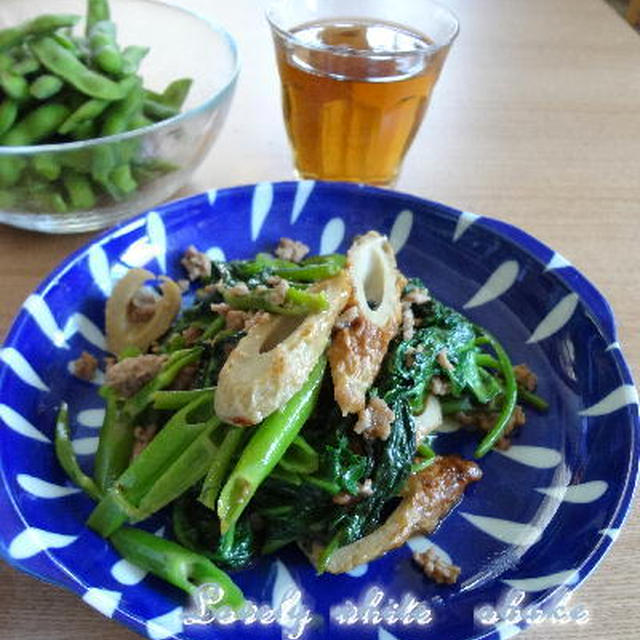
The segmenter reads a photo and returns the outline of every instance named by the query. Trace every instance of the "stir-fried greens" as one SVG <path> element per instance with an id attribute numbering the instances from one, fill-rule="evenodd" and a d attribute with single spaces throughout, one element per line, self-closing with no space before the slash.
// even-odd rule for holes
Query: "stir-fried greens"
<path id="1" fill-rule="evenodd" d="M 348 254 L 304 258 L 304 245 L 286 240 L 274 255 L 261 253 L 255 259 L 214 262 L 191 247 L 182 260 L 191 280 L 199 282 L 195 301 L 184 309 L 168 330 L 165 317 L 156 336 L 148 332 L 163 298 L 176 284 L 163 281 L 161 291 L 135 270 L 125 277 L 107 306 L 107 318 L 122 330 L 108 343 L 118 346 L 101 391 L 107 406 L 92 478 L 84 474 L 73 457 L 66 404 L 59 413 L 55 452 L 68 476 L 98 502 L 87 524 L 112 542 L 122 555 L 188 592 L 208 581 L 217 581 L 234 607 L 242 600 L 237 589 L 222 570 L 236 571 L 289 544 L 298 543 L 319 571 L 339 572 L 401 544 L 414 532 L 430 533 L 461 497 L 467 484 L 482 477 L 477 463 L 435 453 L 434 432 L 446 414 L 487 431 L 475 451 L 479 459 L 497 445 L 506 446 L 508 434 L 524 420 L 519 401 L 544 411 L 546 403 L 534 393 L 535 377 L 523 366 L 514 368 L 503 348 L 492 335 L 432 297 L 421 280 L 403 278 L 385 238 L 372 231 L 356 241 Z M 175 542 L 164 541 L 130 527 L 169 506 Z M 452 583 L 457 573 L 439 566 L 439 576 Z"/>

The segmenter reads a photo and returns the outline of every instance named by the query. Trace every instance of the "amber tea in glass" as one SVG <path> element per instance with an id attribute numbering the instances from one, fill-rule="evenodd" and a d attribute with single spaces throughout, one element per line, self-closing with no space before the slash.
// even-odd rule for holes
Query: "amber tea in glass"
<path id="1" fill-rule="evenodd" d="M 431 2 L 351 0 L 333 1 L 279 0 L 268 13 L 273 32 L 282 87 L 283 112 L 298 174 L 305 178 L 363 182 L 388 186 L 394 182 L 403 159 L 422 121 L 433 89 L 457 29 L 457 20 L 445 9 Z"/>

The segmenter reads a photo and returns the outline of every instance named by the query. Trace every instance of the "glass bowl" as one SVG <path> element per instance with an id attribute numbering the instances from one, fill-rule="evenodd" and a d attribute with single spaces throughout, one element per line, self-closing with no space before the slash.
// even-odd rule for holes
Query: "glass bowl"
<path id="1" fill-rule="evenodd" d="M 193 78 L 193 83 L 180 114 L 157 123 L 118 135 L 66 143 L 29 146 L 0 146 L 0 223 L 48 233 L 75 233 L 103 228 L 143 210 L 151 208 L 168 198 L 183 186 L 208 152 L 221 129 L 230 105 L 239 68 L 236 44 L 231 35 L 218 25 L 185 9 L 156 0 L 111 0 L 111 19 L 116 23 L 119 46 L 142 45 L 151 48 L 137 73 L 143 78 L 145 88 L 161 93 L 172 80 L 186 77 Z M 48 182 L 35 172 L 34 167 L 44 158 L 63 168 L 84 174 L 90 180 L 96 197 L 95 206 L 74 211 L 60 178 Z M 0 5 L 0 25 L 9 26 L 41 14 L 53 12 L 48 0 L 4 0 Z M 130 167 L 134 182 L 129 181 L 129 192 L 105 188 L 94 177 L 117 158 L 124 158 Z M 75 28 L 76 34 L 84 30 L 85 0 L 57 0 L 54 12 L 80 15 L 84 18 Z"/>

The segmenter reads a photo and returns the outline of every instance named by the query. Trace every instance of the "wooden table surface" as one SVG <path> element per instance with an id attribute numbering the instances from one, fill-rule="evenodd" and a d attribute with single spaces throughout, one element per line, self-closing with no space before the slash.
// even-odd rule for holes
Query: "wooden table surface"
<path id="1" fill-rule="evenodd" d="M 640 259 L 640 37 L 602 0 L 449 0 L 461 20 L 461 33 L 446 64 L 426 121 L 409 154 L 397 188 L 446 203 L 462 209 L 498 217 L 523 228 L 563 254 L 595 283 L 611 302 L 618 319 L 621 345 L 637 377 L 640 360 L 640 292 L 637 282 Z M 280 113 L 277 78 L 269 33 L 258 2 L 245 0 L 214 4 L 206 0 L 183 0 L 184 4 L 220 20 L 238 37 L 243 65 L 235 101 L 221 138 L 182 195 L 210 188 L 291 177 L 291 162 Z M 543 627 L 527 630 L 522 637 L 531 640 L 626 640 L 637 635 L 640 619 L 636 596 L 640 589 L 640 525 L 637 508 L 630 517 L 617 543 L 591 579 L 575 594 L 573 602 L 587 605 L 592 619 L 586 626 Z M 65 592 L 43 584 L 0 564 L 0 637 L 10 640 L 128 640 L 136 637 Z M 45 236 L 0 226 L 0 336 L 4 336 L 15 313 L 30 291 L 60 260 L 92 236 Z"/>

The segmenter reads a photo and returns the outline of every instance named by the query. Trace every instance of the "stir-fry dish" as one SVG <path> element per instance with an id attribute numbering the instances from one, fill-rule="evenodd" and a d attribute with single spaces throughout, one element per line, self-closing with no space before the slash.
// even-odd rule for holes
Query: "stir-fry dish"
<path id="1" fill-rule="evenodd" d="M 181 259 L 189 280 L 175 281 L 135 268 L 116 284 L 106 306 L 106 339 L 114 357 L 108 361 L 102 395 L 107 405 L 92 477 L 82 472 L 73 455 L 67 405 L 60 410 L 56 438 L 57 457 L 71 479 L 97 501 L 87 525 L 110 541 L 124 557 L 191 594 L 199 585 L 215 582 L 224 589 L 227 604 L 239 606 L 243 596 L 228 575 L 290 544 L 298 544 L 318 572 L 343 573 L 404 544 L 412 535 L 432 533 L 482 473 L 477 462 L 454 455 L 437 455 L 436 432 L 446 418 L 480 432 L 475 456 L 479 459 L 496 447 L 507 447 L 513 431 L 525 422 L 524 404 L 543 411 L 547 403 L 535 394 L 536 376 L 523 365 L 514 367 L 496 338 L 432 297 L 422 281 L 401 274 L 388 239 L 373 231 L 356 238 L 347 253 L 307 258 L 308 246 L 283 238 L 273 254 L 261 253 L 249 260 L 213 261 L 191 246 Z M 461 570 L 429 551 L 413 556 L 420 570 L 437 582 L 453 584 Z M 172 523 L 173 540 L 163 539 L 133 526 L 164 509 Z M 86 352 L 74 365 L 78 376 L 92 378 L 98 362 Z M 192 303 L 181 305 L 190 280 L 197 289 Z"/>

